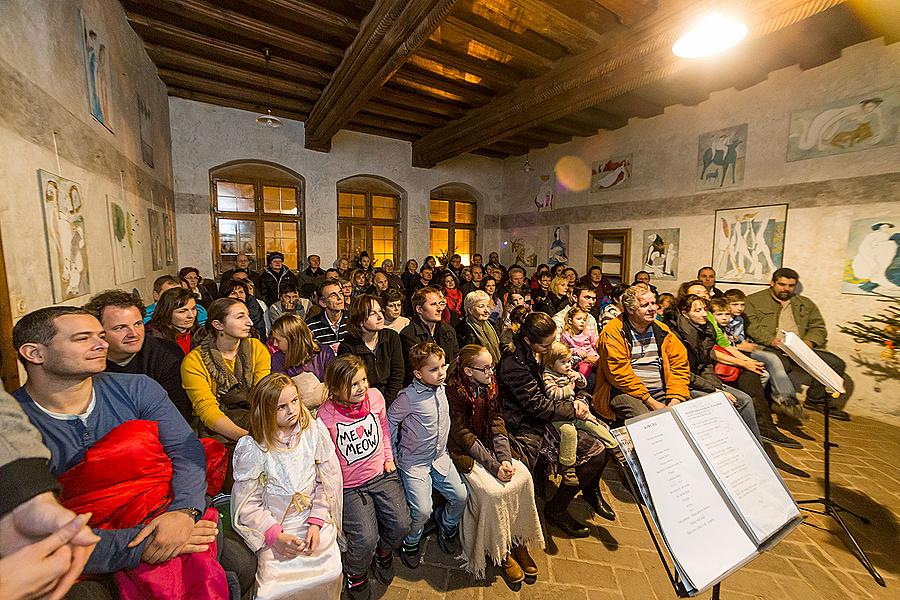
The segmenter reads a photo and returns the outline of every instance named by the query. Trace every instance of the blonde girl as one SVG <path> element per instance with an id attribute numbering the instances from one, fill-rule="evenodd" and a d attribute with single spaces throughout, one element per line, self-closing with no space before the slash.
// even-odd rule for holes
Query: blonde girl
<path id="1" fill-rule="evenodd" d="M 590 376 L 599 357 L 597 349 L 598 335 L 596 331 L 591 331 L 586 328 L 588 313 L 574 305 L 568 312 L 564 319 L 564 328 L 559 340 L 570 349 L 574 357 L 578 359 L 577 369 L 586 379 Z"/>

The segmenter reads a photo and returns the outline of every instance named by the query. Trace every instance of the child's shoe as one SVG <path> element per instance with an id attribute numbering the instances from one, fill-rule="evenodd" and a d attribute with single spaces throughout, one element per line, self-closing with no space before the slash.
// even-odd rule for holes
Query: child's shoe
<path id="1" fill-rule="evenodd" d="M 386 552 L 376 547 L 375 556 L 373 562 L 373 571 L 377 579 L 386 586 L 390 585 L 394 578 L 393 553 L 390 549 Z"/>
<path id="2" fill-rule="evenodd" d="M 521 544 L 513 547 L 512 552 L 512 556 L 521 568 L 524 574 L 524 579 L 527 584 L 532 584 L 536 582 L 538 573 L 538 569 L 536 564 L 528 551 L 527 546 Z"/>
<path id="3" fill-rule="evenodd" d="M 353 575 L 344 572 L 344 585 L 348 595 L 351 600 L 369 600 L 371 595 L 368 577 L 366 574 L 358 575 Z"/>
<path id="4" fill-rule="evenodd" d="M 418 568 L 420 561 L 420 543 L 418 542 L 411 544 L 405 542 L 401 545 L 400 552 L 401 561 L 409 568 L 414 569 Z"/>
<path id="5" fill-rule="evenodd" d="M 580 485 L 574 466 L 566 466 L 560 465 L 561 469 L 562 485 L 576 487 Z"/>
<path id="6" fill-rule="evenodd" d="M 511 589 L 517 591 L 522 581 L 525 580 L 525 574 L 523 570 L 515 559 L 512 554 L 508 554 L 502 565 L 504 580 Z"/>

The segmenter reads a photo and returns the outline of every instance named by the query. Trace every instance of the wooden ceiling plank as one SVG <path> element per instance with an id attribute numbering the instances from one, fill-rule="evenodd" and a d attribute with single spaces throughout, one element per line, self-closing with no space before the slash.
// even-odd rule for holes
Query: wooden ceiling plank
<path id="1" fill-rule="evenodd" d="M 471 154 L 492 158 L 499 159 L 504 159 L 509 157 L 509 155 L 505 153 L 484 149 L 476 149 L 471 152 Z"/>
<path id="2" fill-rule="evenodd" d="M 228 98 L 191 89 L 173 86 L 168 86 L 168 96 L 177 97 L 224 107 L 234 108 L 254 113 L 262 113 L 268 108 L 262 103 L 258 103 Z M 308 114 L 278 107 L 273 107 L 271 110 L 273 115 L 299 121 L 303 121 Z"/>
<path id="3" fill-rule="evenodd" d="M 299 98 L 286 96 L 279 94 L 268 94 L 263 90 L 256 88 L 249 88 L 222 82 L 197 75 L 184 73 L 168 69 L 158 69 L 160 79 L 168 86 L 190 89 L 204 93 L 256 103 L 264 107 L 268 101 L 273 106 L 277 106 L 300 113 L 308 113 L 314 105 L 310 102 Z"/>
<path id="4" fill-rule="evenodd" d="M 509 137 L 503 141 L 509 141 L 521 145 L 527 146 L 531 149 L 539 149 L 548 147 L 551 142 L 531 136 L 520 133 Z"/>
<path id="5" fill-rule="evenodd" d="M 671 1 L 664 14 L 654 16 L 650 23 L 629 35 L 611 35 L 604 39 L 610 46 L 601 44 L 594 50 L 560 60 L 553 70 L 533 80 L 522 83 L 515 91 L 495 99 L 487 105 L 423 137 L 413 146 L 413 165 L 420 167 L 430 167 L 441 161 L 506 138 L 515 133 L 534 127 L 537 123 L 555 120 L 669 77 L 686 68 L 688 62 L 671 54 L 671 44 L 700 7 L 690 0 Z M 761 38 L 841 3 L 843 0 L 765 0 L 751 5 L 745 17 L 750 29 L 747 42 Z"/>
<path id="6" fill-rule="evenodd" d="M 593 0 L 599 5 L 616 15 L 622 24 L 630 27 L 637 23 L 657 10 L 659 4 L 659 0 Z"/>
<path id="7" fill-rule="evenodd" d="M 590 107 L 565 118 L 573 122 L 592 127 L 596 129 L 617 129 L 627 125 L 628 119 L 594 107 Z"/>
<path id="8" fill-rule="evenodd" d="M 161 46 L 179 46 L 183 48 L 195 48 L 224 60 L 240 63 L 255 67 L 261 71 L 265 69 L 265 60 L 263 52 L 220 39 L 175 26 L 128 10 L 125 14 L 130 24 L 146 42 L 149 36 Z M 270 72 L 287 75 L 294 79 L 301 80 L 324 86 L 331 77 L 328 71 L 312 66 L 292 61 L 273 55 L 270 60 Z"/>
<path id="9" fill-rule="evenodd" d="M 515 136 L 530 143 L 534 142 L 537 143 L 548 143 L 559 144 L 564 143 L 570 140 L 571 136 L 550 131 L 543 129 L 533 129 L 517 132 Z M 512 139 L 511 135 L 503 139 Z"/>
<path id="10" fill-rule="evenodd" d="M 406 109 L 378 102 L 373 99 L 364 105 L 361 112 L 397 119 L 434 128 L 442 126 L 447 123 L 449 119 L 430 115 L 421 111 Z"/>
<path id="11" fill-rule="evenodd" d="M 527 154 L 530 150 L 530 146 L 513 143 L 509 141 L 499 141 L 487 146 L 486 149 L 504 153 L 513 156 L 518 156 Z"/>
<path id="12" fill-rule="evenodd" d="M 154 44 L 145 42 L 145 48 L 152 61 L 159 67 L 169 67 L 175 70 L 182 71 L 189 70 L 226 79 L 237 84 L 247 84 L 264 89 L 268 86 L 272 91 L 304 98 L 315 101 L 319 96 L 321 90 L 312 86 L 272 76 L 266 77 L 263 71 L 250 71 L 219 62 Z"/>
<path id="13" fill-rule="evenodd" d="M 525 75 L 508 66 L 503 66 L 495 61 L 484 60 L 473 57 L 429 39 L 416 53 L 418 55 L 441 64 L 467 72 L 487 80 L 491 83 L 490 87 L 498 86 L 515 87 Z"/>
<path id="14" fill-rule="evenodd" d="M 480 19 L 477 26 L 468 21 L 464 21 L 456 16 L 451 16 L 446 19 L 442 26 L 451 30 L 457 35 L 470 38 L 539 68 L 544 72 L 554 64 L 552 60 L 517 43 L 510 40 L 510 36 L 502 34 L 496 30 L 501 28 L 497 27 L 485 19 Z"/>
<path id="15" fill-rule="evenodd" d="M 154 9 L 163 10 L 172 14 L 249 38 L 270 46 L 297 52 L 329 65 L 337 65 L 343 56 L 343 50 L 329 44 L 248 16 L 240 12 L 199 0 L 126 0 L 127 6 L 140 13 Z"/>
<path id="16" fill-rule="evenodd" d="M 456 0 L 384 0 L 377 4 L 361 24 L 358 33 L 312 111 L 306 125 L 305 148 L 328 152 L 332 137 L 376 92 L 406 61 L 408 57 L 428 38 L 451 10 Z"/>
<path id="17" fill-rule="evenodd" d="M 558 9 L 554 0 L 516 0 L 516 4 L 532 14 L 539 15 L 546 21 L 547 27 L 545 31 L 537 31 L 560 44 L 568 46 L 567 38 L 573 38 L 595 42 L 601 39 L 602 33 L 591 27 L 586 23 L 569 15 L 565 12 Z M 583 50 L 581 43 L 571 48 L 573 50 Z"/>
<path id="18" fill-rule="evenodd" d="M 403 90 L 393 85 L 387 85 L 380 90 L 372 99 L 381 102 L 421 111 L 453 120 L 459 118 L 465 114 L 465 107 L 459 104 L 442 101 Z"/>
<path id="19" fill-rule="evenodd" d="M 553 132 L 576 137 L 588 137 L 595 134 L 597 130 L 576 123 L 566 122 L 565 119 L 558 119 L 558 120 L 546 123 L 541 126 L 542 128 Z"/>
<path id="20" fill-rule="evenodd" d="M 354 115 L 352 121 L 358 124 L 380 128 L 386 130 L 393 131 L 415 135 L 419 137 L 429 132 L 431 128 L 382 117 L 383 116 L 373 115 L 361 111 Z"/>
<path id="21" fill-rule="evenodd" d="M 416 141 L 420 136 L 385 129 L 361 124 L 352 121 L 344 125 L 343 129 L 376 136 L 402 140 L 410 142 Z"/>
<path id="22" fill-rule="evenodd" d="M 467 82 L 454 79 L 440 75 L 414 65 L 408 64 L 397 70 L 392 79 L 396 81 L 409 81 L 440 90 L 463 97 L 475 104 L 483 104 L 490 100 L 493 96 L 488 88 Z"/>
<path id="23" fill-rule="evenodd" d="M 308 24 L 328 33 L 333 33 L 339 36 L 346 36 L 349 32 L 351 40 L 359 29 L 360 24 L 357 20 L 340 13 L 306 0 L 253 0 L 256 5 L 275 14 L 284 15 L 300 22 Z"/>

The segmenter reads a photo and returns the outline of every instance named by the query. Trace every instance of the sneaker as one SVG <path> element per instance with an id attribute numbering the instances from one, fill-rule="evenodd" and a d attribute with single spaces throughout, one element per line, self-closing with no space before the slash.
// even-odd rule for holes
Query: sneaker
<path id="1" fill-rule="evenodd" d="M 561 465 L 562 469 L 561 468 L 562 485 L 567 486 L 576 487 L 580 485 L 574 466 L 570 466 L 566 467 Z"/>
<path id="2" fill-rule="evenodd" d="M 792 449 L 802 449 L 803 447 L 801 443 L 783 434 L 775 428 L 760 431 L 762 441 L 770 443 L 779 446 Z"/>
<path id="3" fill-rule="evenodd" d="M 411 543 L 404 542 L 401 546 L 400 551 L 400 556 L 403 563 L 410 569 L 417 569 L 420 563 L 420 546 L 419 542 Z"/>
<path id="4" fill-rule="evenodd" d="M 373 561 L 373 571 L 376 578 L 383 584 L 387 586 L 390 585 L 394 578 L 393 555 L 393 551 L 388 551 L 384 555 L 382 549 L 376 549 L 375 555 Z"/>
<path id="5" fill-rule="evenodd" d="M 829 405 L 829 414 L 831 418 L 841 421 L 850 421 L 850 415 L 845 411 Z M 806 409 L 818 412 L 824 414 L 825 404 L 824 402 L 817 402 L 808 400 L 804 403 Z"/>
<path id="6" fill-rule="evenodd" d="M 358 575 L 353 575 L 346 573 L 344 575 L 344 585 L 348 595 L 351 600 L 369 600 L 371 595 L 370 587 L 368 578 L 366 574 Z"/>

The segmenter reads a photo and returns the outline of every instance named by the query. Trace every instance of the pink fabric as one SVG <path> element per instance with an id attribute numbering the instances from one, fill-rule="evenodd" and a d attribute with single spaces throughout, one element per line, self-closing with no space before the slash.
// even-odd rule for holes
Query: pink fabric
<path id="1" fill-rule="evenodd" d="M 277 523 L 273 523 L 266 531 L 264 535 L 265 542 L 267 546 L 271 548 L 276 540 L 278 535 L 283 534 L 283 526 Z"/>
<path id="2" fill-rule="evenodd" d="M 578 364 L 577 369 L 581 375 L 585 377 L 586 380 L 593 371 L 596 365 L 585 361 L 583 361 Z"/>
<path id="3" fill-rule="evenodd" d="M 586 329 L 580 334 L 574 334 L 568 331 L 564 331 L 560 337 L 560 341 L 572 350 L 574 355 L 576 349 L 585 352 L 587 356 L 599 356 L 597 351 L 598 335 Z"/>
<path id="4" fill-rule="evenodd" d="M 205 552 L 190 554 L 183 554 L 159 564 L 142 563 L 133 570 L 115 572 L 115 578 L 121 600 L 193 600 L 201 598 L 205 600 L 228 600 L 230 596 L 225 573 L 215 558 L 218 544 L 214 541 Z M 218 512 L 212 507 L 207 509 L 202 518 L 209 521 L 218 522 Z"/>
<path id="5" fill-rule="evenodd" d="M 329 399 L 319 408 L 317 416 L 327 427 L 335 445 L 343 476 L 344 488 L 351 488 L 359 486 L 383 473 L 385 463 L 394 460 L 390 442 L 390 430 L 387 418 L 384 397 L 376 388 L 370 388 L 364 401 L 356 405 L 350 406 Z"/>

